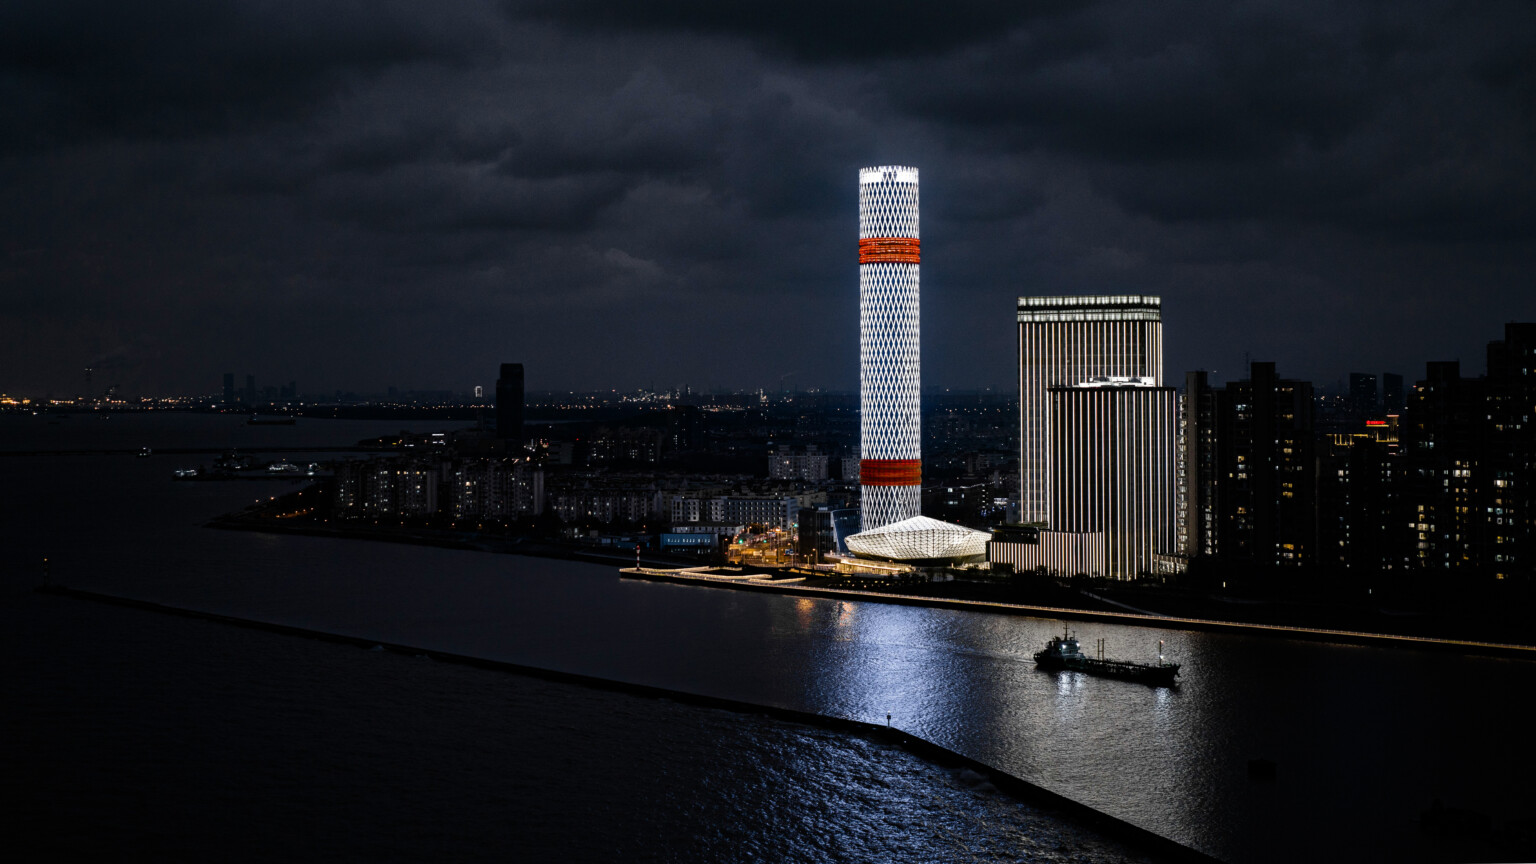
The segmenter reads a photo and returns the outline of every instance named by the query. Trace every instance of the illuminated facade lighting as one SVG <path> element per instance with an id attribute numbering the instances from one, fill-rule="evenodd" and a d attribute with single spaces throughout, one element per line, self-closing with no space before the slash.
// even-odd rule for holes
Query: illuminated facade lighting
<path id="1" fill-rule="evenodd" d="M 865 532 L 920 515 L 921 487 L 919 293 L 919 189 L 917 168 L 881 166 L 862 169 L 859 175 L 860 366 L 862 526 Z"/>
<path id="2" fill-rule="evenodd" d="M 907 562 L 950 562 L 981 559 L 985 554 L 991 534 L 921 516 L 911 518 L 848 536 L 845 541 L 849 551 L 857 556 Z"/>
<path id="3" fill-rule="evenodd" d="M 1157 570 L 1155 554 L 1176 549 L 1176 422 L 1178 395 L 1174 388 L 1147 386 L 1092 387 L 1049 387 L 1052 529 L 1072 535 L 1100 534 L 1104 538 L 1099 561 L 1084 561 L 1080 571 L 1129 580 Z"/>
<path id="4" fill-rule="evenodd" d="M 1131 383 L 1163 386 L 1160 297 L 1140 295 L 1019 297 L 1018 301 L 1021 476 L 1020 497 L 1022 522 L 1056 526 L 1053 521 L 1050 471 L 1052 462 L 1048 415 L 1050 387 L 1075 387 L 1089 382 L 1107 388 Z"/>
<path id="5" fill-rule="evenodd" d="M 1105 536 L 1101 531 L 1081 534 L 1043 530 L 1023 542 L 1017 536 L 1001 539 L 996 537 L 988 543 L 987 558 L 992 562 L 1011 565 L 1017 573 L 1032 573 L 1042 569 L 1051 574 L 1071 576 L 1082 575 L 1096 577 L 1105 576 Z"/>

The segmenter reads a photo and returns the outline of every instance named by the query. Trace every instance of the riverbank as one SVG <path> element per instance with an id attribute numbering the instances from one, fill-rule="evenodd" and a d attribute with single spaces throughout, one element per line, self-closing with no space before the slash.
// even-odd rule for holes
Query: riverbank
<path id="1" fill-rule="evenodd" d="M 1162 629 L 1239 633 L 1352 644 L 1446 650 L 1536 660 L 1536 646 L 1397 635 L 1354 631 L 1272 625 L 1132 613 L 934 597 L 881 591 L 833 588 L 814 585 L 805 580 L 749 579 L 702 574 L 684 569 L 672 570 L 630 567 L 619 570 L 623 577 L 730 589 L 760 591 L 795 596 L 881 602 L 916 606 L 1155 627 Z"/>
<path id="2" fill-rule="evenodd" d="M 254 532 L 423 546 L 609 564 L 637 561 L 634 554 L 543 541 L 531 538 L 473 532 L 456 532 L 415 529 L 380 528 L 366 525 L 341 525 L 300 522 L 283 523 L 237 513 L 219 517 L 204 523 L 204 527 L 221 530 Z M 685 559 L 647 554 L 640 560 L 659 566 L 686 566 L 689 562 Z"/>
<path id="3" fill-rule="evenodd" d="M 498 533 L 275 518 L 271 501 L 208 521 L 209 528 L 407 544 L 641 567 L 642 571 L 624 572 L 631 577 L 738 590 L 751 590 L 826 598 L 1186 630 L 1241 633 L 1351 644 L 1393 646 L 1536 659 L 1536 640 L 1524 622 L 1499 622 L 1491 629 L 1479 625 L 1479 616 L 1403 615 L 1359 604 L 1278 602 L 1214 595 L 1163 587 L 1075 589 L 1042 577 L 1021 576 L 889 584 L 795 571 L 754 571 L 780 575 L 764 580 L 703 578 L 682 572 L 698 565 L 695 558 L 644 553 L 637 559 L 633 553 Z"/>
<path id="4" fill-rule="evenodd" d="M 1138 849 L 1154 860 L 1176 862 L 1208 862 L 1216 859 L 1082 804 L 901 729 L 844 718 L 607 679 L 407 645 L 208 612 L 57 585 L 43 585 L 36 590 L 43 594 L 312 640 L 503 673 L 753 716 L 763 716 L 861 738 L 878 744 L 897 747 L 914 756 L 958 773 L 971 786 L 988 784 L 1014 799 L 1078 826 Z"/>
<path id="5" fill-rule="evenodd" d="M 958 773 L 916 764 L 900 747 L 673 703 L 34 593 L 44 557 L 60 583 L 112 594 L 763 704 L 894 725 L 1228 861 L 1433 861 L 1419 817 L 1438 798 L 1449 808 L 1486 813 L 1495 829 L 1536 812 L 1536 752 L 1520 746 L 1525 695 L 1536 685 L 1536 663 L 1434 651 L 1377 650 L 1316 642 L 1168 631 L 1169 654 L 1186 663 L 1180 689 L 1039 672 L 1029 656 L 1060 627 L 1058 620 L 695 589 L 618 578 L 635 553 L 604 566 L 401 544 L 343 542 L 200 527 L 212 517 L 269 497 L 243 485 L 170 483 L 174 460 L 80 457 L 8 462 L 17 490 L 5 503 L 11 594 L 1 594 L 10 721 L 23 723 L 12 756 L 39 770 L 2 772 L 28 793 L 13 821 L 52 844 L 89 832 L 102 841 L 97 859 L 135 848 L 146 858 L 195 860 L 248 849 L 244 860 L 503 860 L 478 848 L 533 860 L 811 861 L 1120 860 L 1058 849 L 1048 823 L 1038 846 L 1012 841 L 1022 820 L 1008 797 L 953 795 Z M 1109 636 L 1112 656 L 1134 656 L 1166 636 L 1144 627 L 1077 624 L 1087 641 Z M 1465 841 L 1442 860 L 1501 860 Z M 1247 765 L 1260 757 L 1278 765 L 1275 780 L 1252 778 Z M 213 839 L 179 856 L 189 830 Z"/>

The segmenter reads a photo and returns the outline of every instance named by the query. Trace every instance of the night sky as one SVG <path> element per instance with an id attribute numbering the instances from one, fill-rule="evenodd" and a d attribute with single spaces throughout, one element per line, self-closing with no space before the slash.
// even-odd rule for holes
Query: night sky
<path id="1" fill-rule="evenodd" d="M 492 386 L 500 361 L 525 362 L 529 389 L 857 387 L 857 169 L 903 163 L 922 170 L 924 384 L 1015 389 L 1014 299 L 1021 294 L 1150 293 L 1163 296 L 1167 370 L 1215 369 L 1219 380 L 1242 377 L 1244 356 L 1279 362 L 1281 373 L 1330 385 L 1353 370 L 1421 377 L 1425 360 L 1457 359 L 1474 375 L 1505 320 L 1536 321 L 1536 4 L 1512 2 L 1168 2 L 724 3 L 713 0 L 466 2 L 273 2 L 8 0 L 0 10 L 0 391 L 67 395 L 84 390 L 83 368 L 131 393 L 217 393 L 226 370 L 313 393 Z"/>

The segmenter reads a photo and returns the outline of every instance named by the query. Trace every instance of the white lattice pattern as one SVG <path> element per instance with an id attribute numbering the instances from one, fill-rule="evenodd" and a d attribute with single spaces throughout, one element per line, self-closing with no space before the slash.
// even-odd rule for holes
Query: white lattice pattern
<path id="1" fill-rule="evenodd" d="M 860 557 L 871 557 L 902 561 L 939 560 L 955 560 L 985 556 L 987 542 L 992 536 L 988 533 L 920 516 L 914 516 L 894 523 L 848 536 L 846 542 L 849 551 Z"/>
<path id="2" fill-rule="evenodd" d="M 916 485 L 904 486 L 863 486 L 861 494 L 861 528 L 866 532 L 920 515 L 921 487 Z"/>
<path id="3" fill-rule="evenodd" d="M 863 169 L 860 173 L 860 239 L 891 237 L 920 239 L 919 228 L 918 171 L 914 168 L 902 166 L 880 166 Z"/>
<path id="4" fill-rule="evenodd" d="M 875 260 L 860 264 L 860 333 L 861 457 L 866 460 L 917 460 L 921 459 L 920 392 L 920 343 L 919 264 L 898 260 Z M 919 239 L 919 190 L 917 169 L 903 166 L 878 166 L 860 171 L 860 239 Z M 866 530 L 917 516 L 920 511 L 920 486 L 863 486 L 862 523 Z M 903 248 L 915 263 L 917 243 Z"/>
<path id="5" fill-rule="evenodd" d="M 861 265 L 860 339 L 861 431 L 861 456 L 866 459 L 920 459 L 920 342 L 919 265 L 879 263 Z"/>

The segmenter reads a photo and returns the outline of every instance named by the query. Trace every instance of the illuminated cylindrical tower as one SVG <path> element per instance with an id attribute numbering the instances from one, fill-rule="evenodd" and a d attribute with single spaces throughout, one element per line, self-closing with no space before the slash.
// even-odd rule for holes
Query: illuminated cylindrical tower
<path id="1" fill-rule="evenodd" d="M 919 219 L 918 170 L 910 167 L 884 166 L 861 169 L 859 176 L 860 343 L 862 531 L 867 531 L 920 515 L 921 467 L 920 416 L 919 269 Z"/>

